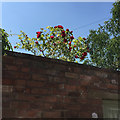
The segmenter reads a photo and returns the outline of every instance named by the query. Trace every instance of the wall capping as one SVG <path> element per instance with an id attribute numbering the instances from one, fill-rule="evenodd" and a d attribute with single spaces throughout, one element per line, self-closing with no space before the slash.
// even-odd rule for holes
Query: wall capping
<path id="1" fill-rule="evenodd" d="M 70 66 L 83 67 L 85 69 L 91 69 L 92 67 L 92 70 L 102 71 L 105 72 L 109 72 L 116 73 L 120 74 L 120 71 L 112 70 L 113 69 L 101 68 L 89 65 L 82 64 L 71 62 L 60 60 L 58 59 L 48 58 L 40 56 L 36 56 L 29 54 L 17 52 L 10 51 L 6 51 L 7 55 L 10 56 L 23 58 L 27 59 L 29 56 L 29 59 L 38 61 L 39 62 L 43 62 L 41 61 L 48 62 L 49 61 L 51 63 L 57 63 Z"/>

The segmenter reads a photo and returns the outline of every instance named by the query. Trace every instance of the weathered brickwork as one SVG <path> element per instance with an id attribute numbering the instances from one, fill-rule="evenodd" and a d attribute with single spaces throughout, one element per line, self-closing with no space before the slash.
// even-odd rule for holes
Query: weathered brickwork
<path id="1" fill-rule="evenodd" d="M 104 69 L 73 63 L 66 62 L 59 60 L 51 59 L 40 57 L 36 57 L 31 55 L 12 52 L 8 52 L 8 55 L 2 57 L 2 109 L 2 117 L 5 118 L 91 118 L 93 112 L 97 113 L 99 118 L 102 118 L 103 116 L 102 99 L 118 99 L 118 93 L 120 89 L 118 81 L 120 80 L 120 72 Z"/>

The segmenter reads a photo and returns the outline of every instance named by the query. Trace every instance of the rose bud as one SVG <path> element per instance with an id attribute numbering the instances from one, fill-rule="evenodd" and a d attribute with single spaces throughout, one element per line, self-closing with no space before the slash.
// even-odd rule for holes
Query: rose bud
<path id="1" fill-rule="evenodd" d="M 76 56 L 75 54 L 75 58 L 78 58 L 77 54 Z"/>
<path id="2" fill-rule="evenodd" d="M 71 45 L 71 41 L 70 40 L 69 45 Z"/>
<path id="3" fill-rule="evenodd" d="M 67 39 L 64 39 L 64 42 L 67 42 Z"/>
<path id="4" fill-rule="evenodd" d="M 66 35 L 67 34 L 62 34 L 62 37 L 65 37 Z"/>
<path id="5" fill-rule="evenodd" d="M 86 56 L 87 56 L 87 52 L 85 52 L 81 55 Z"/>
<path id="6" fill-rule="evenodd" d="M 82 39 L 86 40 L 86 38 L 84 38 Z"/>
<path id="7" fill-rule="evenodd" d="M 34 42 L 37 44 L 38 44 L 38 41 Z"/>
<path id="8" fill-rule="evenodd" d="M 13 47 L 16 48 L 16 46 Z"/>
<path id="9" fill-rule="evenodd" d="M 53 37 L 55 36 L 50 36 L 51 39 L 55 38 Z"/>
<path id="10" fill-rule="evenodd" d="M 73 46 L 76 47 L 76 45 Z"/>
<path id="11" fill-rule="evenodd" d="M 72 48 L 73 47 L 69 47 L 70 52 Z"/>
<path id="12" fill-rule="evenodd" d="M 86 57 L 83 56 L 79 58 L 81 59 L 82 60 Z"/>
<path id="13" fill-rule="evenodd" d="M 66 31 L 69 31 L 69 29 L 66 29 Z"/>
<path id="14" fill-rule="evenodd" d="M 72 36 L 70 36 L 70 39 L 74 39 L 74 37 Z"/>
<path id="15" fill-rule="evenodd" d="M 69 32 L 72 34 L 73 32 L 74 31 Z"/>
<path id="16" fill-rule="evenodd" d="M 53 43 L 53 45 L 56 45 L 56 43 Z"/>
<path id="17" fill-rule="evenodd" d="M 57 26 L 56 26 L 53 28 L 57 28 Z"/>

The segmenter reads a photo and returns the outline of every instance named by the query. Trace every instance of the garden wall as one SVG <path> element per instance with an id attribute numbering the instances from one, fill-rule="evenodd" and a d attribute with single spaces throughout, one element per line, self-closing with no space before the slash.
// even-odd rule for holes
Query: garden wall
<path id="1" fill-rule="evenodd" d="M 93 112 L 97 113 L 98 117 L 101 118 L 103 117 L 103 100 L 118 100 L 118 89 L 118 80 L 120 80 L 120 72 L 112 71 L 113 70 L 102 69 L 85 65 L 74 63 L 66 62 L 59 60 L 44 58 L 43 57 L 24 54 L 13 52 L 7 52 L 8 56 L 3 56 L 2 61 L 2 86 L 2 110 L 2 117 L 5 118 L 91 118 Z"/>

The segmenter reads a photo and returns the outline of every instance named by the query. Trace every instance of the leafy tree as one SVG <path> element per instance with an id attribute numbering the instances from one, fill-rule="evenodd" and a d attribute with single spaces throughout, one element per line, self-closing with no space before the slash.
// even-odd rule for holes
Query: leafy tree
<path id="1" fill-rule="evenodd" d="M 11 44 L 8 39 L 8 35 L 9 37 L 8 33 L 6 33 L 4 29 L 0 28 L 0 40 L 3 40 L 1 41 L 2 43 L 2 55 L 5 55 L 6 54 L 5 50 L 13 50 Z"/>
<path id="2" fill-rule="evenodd" d="M 81 37 L 78 37 L 76 40 L 73 36 L 73 31 L 71 31 L 68 29 L 64 30 L 63 26 L 59 25 L 58 26 L 52 27 L 50 26 L 46 27 L 46 29 L 41 28 L 41 30 L 37 32 L 36 31 L 37 37 L 35 38 L 29 38 L 27 34 L 22 31 L 21 30 L 21 34 L 19 36 L 20 42 L 16 44 L 17 45 L 13 47 L 15 48 L 19 48 L 24 49 L 30 51 L 35 55 L 58 59 L 65 60 L 65 61 L 78 62 L 77 60 L 81 61 L 85 59 L 87 57 L 87 53 L 88 49 L 87 48 L 86 39 Z"/>
<path id="3" fill-rule="evenodd" d="M 113 8 L 111 9 L 112 17 L 112 18 L 107 21 L 105 21 L 103 26 L 99 25 L 99 28 L 96 30 L 90 30 L 90 33 L 87 38 L 87 41 L 89 45 L 90 53 L 90 60 L 86 60 L 90 62 L 86 63 L 89 64 L 94 65 L 100 67 L 108 68 L 116 70 L 120 70 L 120 1 L 116 1 L 118 2 L 113 3 Z"/>

